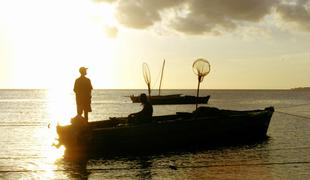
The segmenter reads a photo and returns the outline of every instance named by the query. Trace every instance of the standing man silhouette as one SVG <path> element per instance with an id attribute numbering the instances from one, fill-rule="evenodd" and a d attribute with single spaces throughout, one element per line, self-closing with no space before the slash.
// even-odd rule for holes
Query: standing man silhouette
<path id="1" fill-rule="evenodd" d="M 84 112 L 84 118 L 87 122 L 88 120 L 88 112 L 90 112 L 92 111 L 91 106 L 91 93 L 93 88 L 91 82 L 89 78 L 85 77 L 87 73 L 87 68 L 83 67 L 80 67 L 79 71 L 81 75 L 80 77 L 75 80 L 74 89 L 76 96 L 77 114 L 81 116 Z"/>

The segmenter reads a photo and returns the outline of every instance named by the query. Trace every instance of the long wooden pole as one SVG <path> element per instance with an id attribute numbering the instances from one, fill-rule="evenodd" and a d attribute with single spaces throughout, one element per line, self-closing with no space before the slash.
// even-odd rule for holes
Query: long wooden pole
<path id="1" fill-rule="evenodd" d="M 164 59 L 161 73 L 161 77 L 159 87 L 159 97 L 161 92 L 161 87 L 163 75 L 165 63 L 165 59 Z"/>
<path id="2" fill-rule="evenodd" d="M 151 92 L 150 83 L 147 83 L 148 89 L 148 93 L 150 99 L 151 97 Z"/>
<path id="3" fill-rule="evenodd" d="M 196 99 L 196 109 L 197 111 L 199 100 L 199 95 L 200 83 L 201 79 L 200 78 L 202 77 L 198 76 L 198 85 Z"/>

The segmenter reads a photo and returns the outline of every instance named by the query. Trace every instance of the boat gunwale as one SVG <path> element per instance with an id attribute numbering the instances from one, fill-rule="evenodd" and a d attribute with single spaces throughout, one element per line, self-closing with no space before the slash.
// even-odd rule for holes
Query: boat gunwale
<path id="1" fill-rule="evenodd" d="M 226 113 L 232 112 L 237 114 L 225 114 L 219 115 L 201 116 L 197 115 L 196 117 L 194 113 L 185 112 L 177 112 L 177 113 L 177 114 L 171 114 L 167 115 L 155 116 L 152 117 L 153 121 L 148 123 L 129 124 L 127 123 L 116 123 L 116 125 L 108 127 L 93 127 L 100 123 L 104 123 L 105 122 L 107 123 L 113 121 L 113 119 L 122 119 L 124 122 L 127 117 L 121 117 L 111 118 L 106 120 L 94 121 L 88 122 L 87 126 L 93 130 L 98 129 L 104 130 L 105 129 L 127 128 L 131 128 L 140 126 L 144 126 L 157 125 L 174 123 L 179 122 L 200 121 L 206 120 L 207 121 L 212 121 L 225 118 L 225 119 L 230 118 L 242 118 L 250 116 L 253 117 L 261 115 L 265 115 L 270 114 L 271 117 L 274 111 L 275 110 L 268 110 L 269 107 L 261 110 L 249 110 L 241 111 L 235 110 L 237 111 L 231 110 L 224 110 L 222 111 L 227 111 Z M 64 125 L 66 126 L 58 125 L 57 124 L 57 128 L 61 128 L 70 127 L 73 125 L 71 124 L 69 125 Z M 185 113 L 189 115 L 187 116 L 178 115 L 178 114 L 179 113 Z M 174 117 L 173 119 L 162 119 L 169 116 Z"/>

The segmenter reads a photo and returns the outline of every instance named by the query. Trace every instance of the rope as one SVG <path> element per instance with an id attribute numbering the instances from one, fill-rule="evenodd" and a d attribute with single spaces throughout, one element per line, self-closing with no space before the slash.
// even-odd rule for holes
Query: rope
<path id="1" fill-rule="evenodd" d="M 302 106 L 310 105 L 310 103 L 304 103 L 306 104 L 301 104 L 289 106 L 279 107 L 276 108 L 282 108 L 280 109 L 285 108 L 290 108 Z"/>
<path id="2" fill-rule="evenodd" d="M 283 114 L 297 117 L 305 119 L 309 119 L 310 121 L 310 117 L 308 117 L 300 115 L 293 114 L 280 111 L 275 111 L 275 112 Z"/>
<path id="3" fill-rule="evenodd" d="M 276 111 L 278 110 L 274 111 L 281 114 L 283 114 L 296 117 L 305 119 L 309 119 L 310 121 L 310 117 L 299 115 L 289 113 L 281 111 Z M 310 103 L 304 103 L 306 104 L 301 104 L 289 106 L 280 107 L 276 107 L 281 109 L 284 108 L 290 108 L 304 106 L 310 105 Z"/>

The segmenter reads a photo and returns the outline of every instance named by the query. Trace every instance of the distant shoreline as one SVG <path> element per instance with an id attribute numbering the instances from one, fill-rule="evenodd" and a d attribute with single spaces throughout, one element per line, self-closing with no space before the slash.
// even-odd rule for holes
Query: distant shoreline
<path id="1" fill-rule="evenodd" d="M 310 87 L 299 87 L 295 88 L 291 88 L 291 90 L 297 90 L 310 91 Z"/>
<path id="2" fill-rule="evenodd" d="M 252 90 L 256 91 L 259 90 L 264 91 L 285 90 L 283 91 L 292 90 L 310 90 L 310 87 L 297 87 L 299 88 L 294 88 L 272 89 L 238 89 L 206 89 L 202 88 L 201 90 L 219 90 L 226 91 L 224 90 L 232 91 L 230 90 L 242 91 L 247 90 L 245 91 Z M 0 88 L 0 90 L 34 90 L 50 90 L 47 88 Z M 122 88 L 118 88 L 114 89 L 110 88 L 104 89 L 106 88 L 96 88 L 93 90 L 146 90 L 148 89 L 140 88 L 134 89 L 128 88 L 130 89 Z M 189 89 L 183 88 L 185 89 L 161 89 L 162 91 L 176 90 L 181 90 L 179 91 L 188 90 L 198 90 L 196 89 Z M 158 91 L 158 89 L 152 89 L 152 91 Z"/>

